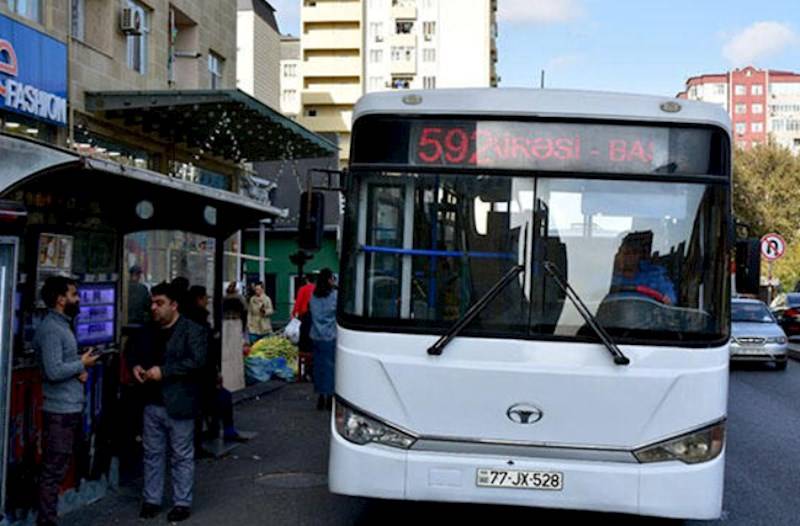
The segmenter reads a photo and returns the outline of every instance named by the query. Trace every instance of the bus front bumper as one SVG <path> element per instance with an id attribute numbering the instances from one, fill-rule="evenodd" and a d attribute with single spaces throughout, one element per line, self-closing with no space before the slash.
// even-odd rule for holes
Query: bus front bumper
<path id="1" fill-rule="evenodd" d="M 717 519 L 721 513 L 725 451 L 712 461 L 695 465 L 687 465 L 677 461 L 647 464 L 549 459 L 516 458 L 403 450 L 377 445 L 360 446 L 347 441 L 338 434 L 332 421 L 329 474 L 329 487 L 334 494 L 398 500 L 480 503 L 635 514 L 650 516 L 693 519 Z M 477 470 L 481 468 L 506 470 L 559 472 L 563 474 L 563 489 L 558 491 L 477 487 Z"/>

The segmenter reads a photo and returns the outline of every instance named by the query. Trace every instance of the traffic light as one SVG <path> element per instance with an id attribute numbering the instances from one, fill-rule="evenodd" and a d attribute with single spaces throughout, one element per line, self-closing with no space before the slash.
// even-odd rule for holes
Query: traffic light
<path id="1" fill-rule="evenodd" d="M 311 192 L 305 191 L 301 195 L 299 226 L 299 235 L 298 244 L 301 249 L 315 251 L 319 250 L 322 245 L 324 226 L 324 195 L 320 192 Z"/>

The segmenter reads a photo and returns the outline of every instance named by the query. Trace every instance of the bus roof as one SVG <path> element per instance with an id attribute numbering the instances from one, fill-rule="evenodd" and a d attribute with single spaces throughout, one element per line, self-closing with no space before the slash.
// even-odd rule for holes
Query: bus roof
<path id="1" fill-rule="evenodd" d="M 367 114 L 398 114 L 421 115 L 429 114 L 446 115 L 545 117 L 558 117 L 705 124 L 718 126 L 730 133 L 730 120 L 722 105 L 657 96 L 573 90 L 509 88 L 472 88 L 468 89 L 402 90 L 371 93 L 364 96 L 356 104 L 353 115 L 354 121 Z M 680 111 L 670 113 L 661 109 L 661 105 L 666 102 L 680 104 Z M 412 103 L 405 102 L 409 96 L 416 96 L 417 100 Z"/>

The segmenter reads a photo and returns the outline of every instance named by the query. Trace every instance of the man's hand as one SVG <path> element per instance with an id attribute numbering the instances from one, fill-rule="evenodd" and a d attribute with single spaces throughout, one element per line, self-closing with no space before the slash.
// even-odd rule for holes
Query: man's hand
<path id="1" fill-rule="evenodd" d="M 146 380 L 146 374 L 147 374 L 143 367 L 142 367 L 138 365 L 133 368 L 133 374 L 136 380 L 140 383 L 144 383 Z"/>
<path id="2" fill-rule="evenodd" d="M 87 371 L 83 371 L 85 372 L 80 373 L 78 377 L 78 379 L 81 383 L 85 384 L 88 380 L 89 375 Z"/>
<path id="3" fill-rule="evenodd" d="M 148 380 L 160 382 L 163 378 L 162 372 L 159 366 L 155 366 L 151 368 L 146 372 L 146 379 Z"/>
<path id="4" fill-rule="evenodd" d="M 87 369 L 95 365 L 100 356 L 98 355 L 93 355 L 93 351 L 89 350 L 81 356 L 81 361 L 83 365 Z"/>

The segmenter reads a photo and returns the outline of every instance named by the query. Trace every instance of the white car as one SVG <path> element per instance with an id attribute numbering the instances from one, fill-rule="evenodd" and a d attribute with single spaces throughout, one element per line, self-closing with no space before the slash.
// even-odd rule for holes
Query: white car
<path id="1" fill-rule="evenodd" d="M 783 330 L 764 302 L 753 299 L 733 299 L 732 304 L 732 336 L 730 348 L 731 361 L 762 362 L 774 363 L 777 369 L 782 370 L 787 367 L 787 339 Z"/>

